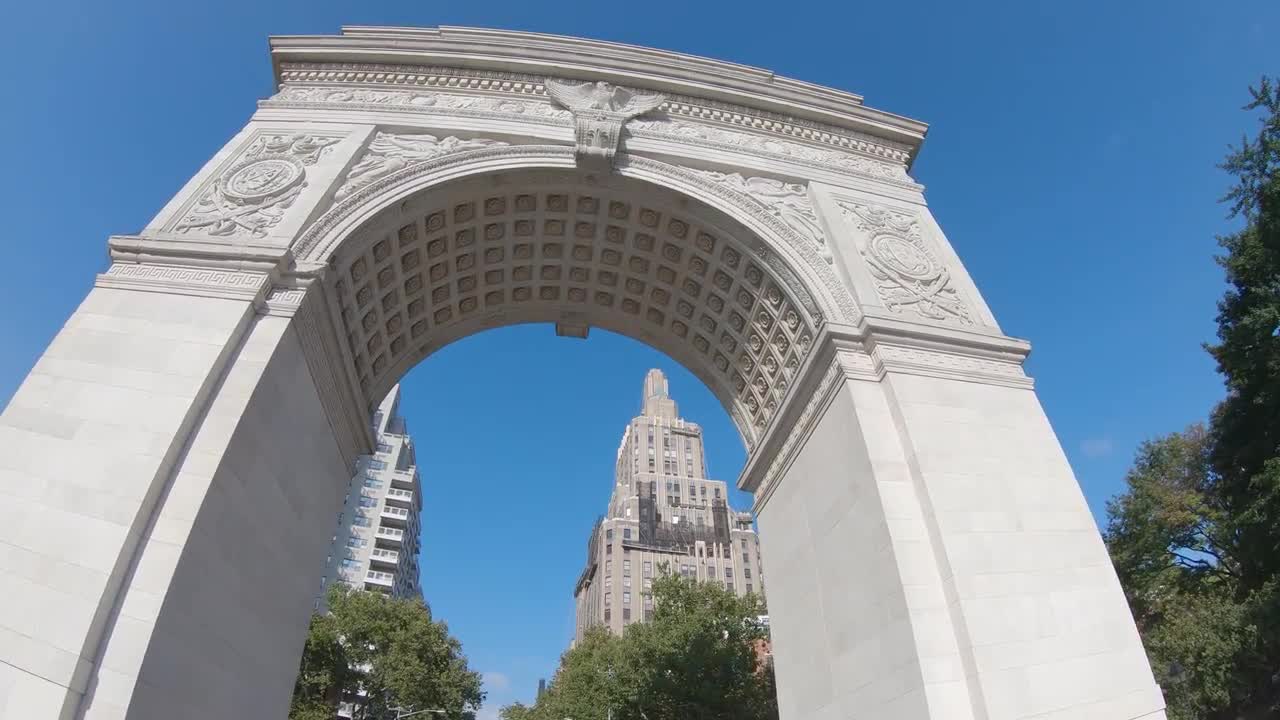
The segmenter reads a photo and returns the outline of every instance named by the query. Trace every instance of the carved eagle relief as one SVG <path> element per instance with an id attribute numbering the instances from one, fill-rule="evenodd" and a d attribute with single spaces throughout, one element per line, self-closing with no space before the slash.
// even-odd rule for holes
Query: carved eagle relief
<path id="1" fill-rule="evenodd" d="M 575 113 L 588 113 L 615 114 L 627 119 L 643 114 L 659 106 L 666 99 L 662 93 L 644 93 L 602 81 L 569 82 L 551 79 L 547 79 L 544 84 L 548 95 L 560 105 Z"/>

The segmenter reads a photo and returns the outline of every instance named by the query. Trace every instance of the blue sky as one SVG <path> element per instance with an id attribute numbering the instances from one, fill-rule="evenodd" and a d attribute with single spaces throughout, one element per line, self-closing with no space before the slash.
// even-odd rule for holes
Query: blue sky
<path id="1" fill-rule="evenodd" d="M 1213 337 L 1214 304 L 1222 289 L 1214 235 L 1231 228 L 1217 202 L 1229 181 L 1214 165 L 1253 121 L 1238 109 L 1261 72 L 1280 73 L 1280 4 L 1270 0 L 1212 3 L 1178 0 L 1158 2 L 826 3 L 822 6 L 740 2 L 548 3 L 520 2 L 307 2 L 10 3 L 0 56 L 10 70 L 0 128 L 6 162 L 0 180 L 9 270 L 0 288 L 0 401 L 11 394 L 104 265 L 107 234 L 135 231 L 240 127 L 271 86 L 266 35 L 335 32 L 341 24 L 480 25 L 579 35 L 679 50 L 769 68 L 781 74 L 862 93 L 870 105 L 927 121 L 933 125 L 914 174 L 927 188 L 931 206 L 1005 330 L 1034 344 L 1029 370 L 1096 513 L 1117 489 L 1136 443 L 1202 418 L 1221 393 L 1221 384 L 1199 344 Z M 732 482 L 745 457 L 726 416 L 706 389 L 666 358 L 630 340 L 595 331 L 586 343 L 557 339 L 546 326 L 493 331 L 449 347 L 414 370 L 405 380 L 406 413 L 421 450 L 427 501 L 423 569 L 427 599 L 463 641 L 475 667 L 486 672 L 493 704 L 532 696 L 538 677 L 550 675 L 571 629 L 571 593 L 592 518 L 605 507 L 619 432 L 638 407 L 642 374 L 650 365 L 666 368 L 685 415 L 707 428 L 711 472 Z M 509 567 L 504 555 L 513 545 L 536 560 Z"/>

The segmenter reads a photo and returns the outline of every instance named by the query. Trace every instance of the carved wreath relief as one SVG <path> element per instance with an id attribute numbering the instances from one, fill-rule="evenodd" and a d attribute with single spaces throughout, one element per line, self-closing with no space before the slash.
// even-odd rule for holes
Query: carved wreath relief
<path id="1" fill-rule="evenodd" d="M 415 164 L 447 154 L 488 147 L 508 145 L 507 143 L 489 139 L 463 139 L 453 136 L 442 138 L 428 134 L 401 134 L 379 132 L 369 146 L 365 154 L 350 170 L 343 184 L 336 193 L 336 199 L 341 200 L 363 187 L 395 172 Z"/>
<path id="2" fill-rule="evenodd" d="M 548 78 L 544 84 L 547 94 L 557 103 L 572 112 L 575 122 L 576 155 L 580 164 L 607 168 L 611 166 L 619 144 L 622 128 L 627 121 L 655 109 L 665 101 L 665 95 L 657 93 L 645 93 L 604 82 L 567 82 Z"/>
<path id="3" fill-rule="evenodd" d="M 925 319 L 971 325 L 974 321 L 968 308 L 951 282 L 950 273 L 928 248 L 921 236 L 918 219 L 915 215 L 887 209 L 881 206 L 844 202 L 837 202 L 845 217 L 855 223 L 864 236 L 859 243 L 859 249 L 876 283 L 878 294 L 888 309 L 897 312 L 914 313 Z"/>
<path id="4" fill-rule="evenodd" d="M 196 231 L 215 236 L 238 236 L 264 237 L 269 229 L 277 224 L 305 186 L 305 167 L 315 163 L 339 138 L 297 134 L 265 136 L 254 142 L 241 160 L 226 171 L 201 193 L 194 204 L 174 227 L 174 231 L 184 233 Z"/>

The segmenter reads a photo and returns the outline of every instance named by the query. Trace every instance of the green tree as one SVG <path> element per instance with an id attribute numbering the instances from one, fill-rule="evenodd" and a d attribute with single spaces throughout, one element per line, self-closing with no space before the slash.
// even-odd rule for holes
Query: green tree
<path id="1" fill-rule="evenodd" d="M 1238 181 L 1225 198 L 1231 205 L 1231 213 L 1246 223 L 1240 231 L 1218 238 L 1225 253 L 1216 258 L 1225 271 L 1228 289 L 1218 304 L 1218 344 L 1208 347 L 1226 381 L 1227 395 L 1214 414 L 1212 460 L 1219 477 L 1217 491 L 1229 513 L 1245 591 L 1258 589 L 1280 575 L 1280 94 L 1274 82 L 1264 77 L 1258 88 L 1250 88 L 1252 99 L 1246 110 L 1262 110 L 1261 129 L 1255 139 L 1244 138 L 1240 147 L 1232 151 L 1223 166 Z"/>
<path id="2" fill-rule="evenodd" d="M 739 597 L 715 583 L 699 583 L 667 575 L 654 581 L 654 616 L 651 622 L 631 624 L 621 637 L 600 628 L 590 630 L 564 657 L 544 696 L 531 708 L 505 708 L 514 713 L 506 720 L 603 720 L 609 713 L 617 720 L 777 720 L 777 709 L 771 667 L 759 665 L 754 644 L 768 636 L 756 621 L 763 608 L 756 596 Z"/>
<path id="3" fill-rule="evenodd" d="M 1240 573 L 1229 542 L 1224 540 L 1226 516 L 1214 499 L 1215 480 L 1209 459 L 1210 437 L 1203 427 L 1195 424 L 1184 431 L 1143 443 L 1126 478 L 1126 491 L 1108 503 L 1109 520 L 1104 534 L 1113 561 L 1140 630 L 1156 677 L 1164 689 L 1172 720 L 1200 720 L 1231 707 L 1236 697 L 1246 693 L 1236 668 L 1241 655 L 1256 639 L 1256 629 L 1248 621 L 1249 607 L 1236 601 Z"/>
<path id="4" fill-rule="evenodd" d="M 290 720 L 310 720 L 325 717 L 331 720 L 337 701 L 344 696 L 359 696 L 355 714 L 357 720 L 395 717 L 392 708 L 403 707 L 442 709 L 458 720 L 473 716 L 484 700 L 480 675 L 470 669 L 459 642 L 449 634 L 447 624 L 433 619 L 427 605 L 419 600 L 397 599 L 378 593 L 353 590 L 341 584 L 332 585 L 327 596 L 329 615 L 314 617 L 294 694 Z"/>
<path id="5" fill-rule="evenodd" d="M 533 720 L 534 716 L 534 709 L 521 703 L 517 702 L 501 708 L 499 715 L 502 720 Z"/>
<path id="6" fill-rule="evenodd" d="M 312 617 L 292 698 L 289 716 L 290 720 L 333 720 L 335 708 L 341 697 L 342 692 L 353 677 L 341 644 L 337 626 L 332 616 L 316 614 Z"/>
<path id="7" fill-rule="evenodd" d="M 1110 503 L 1106 541 L 1168 703 L 1170 717 L 1179 720 L 1236 720 L 1280 716 L 1280 407 L 1280 94 L 1274 80 L 1263 78 L 1245 109 L 1261 113 L 1261 130 L 1230 152 L 1222 167 L 1237 180 L 1225 199 L 1233 216 L 1244 220 L 1241 230 L 1218 238 L 1224 252 L 1216 259 L 1225 271 L 1228 288 L 1218 305 L 1218 343 L 1208 347 L 1225 380 L 1227 395 L 1213 413 L 1208 431 L 1198 426 L 1142 445 L 1127 479 L 1126 491 Z"/>

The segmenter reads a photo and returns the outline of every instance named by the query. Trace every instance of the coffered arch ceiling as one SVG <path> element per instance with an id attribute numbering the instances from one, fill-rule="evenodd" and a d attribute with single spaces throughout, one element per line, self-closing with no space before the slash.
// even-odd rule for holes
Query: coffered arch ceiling
<path id="1" fill-rule="evenodd" d="M 771 256 L 765 243 L 729 216 L 683 194 L 649 182 L 612 175 L 604 178 L 574 170 L 539 169 L 506 171 L 466 178 L 423 190 L 379 210 L 335 246 L 325 281 L 330 312 L 345 342 L 351 369 L 367 403 L 382 397 L 414 365 L 448 343 L 488 328 L 531 322 L 556 323 L 560 334 L 583 335 L 590 326 L 608 329 L 638 339 L 668 354 L 700 377 L 722 401 L 750 448 L 776 411 L 810 350 L 822 318 L 807 290 Z"/>

